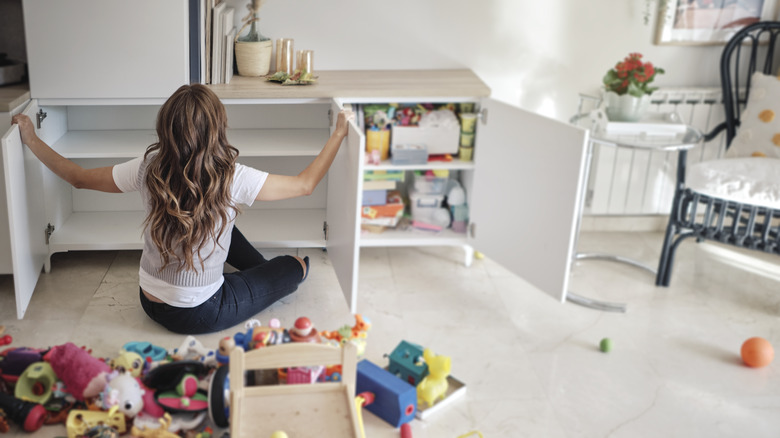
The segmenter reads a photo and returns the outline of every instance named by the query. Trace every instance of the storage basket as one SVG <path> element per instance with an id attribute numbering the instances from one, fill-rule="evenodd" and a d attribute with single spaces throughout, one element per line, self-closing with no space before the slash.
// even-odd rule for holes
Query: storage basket
<path id="1" fill-rule="evenodd" d="M 250 24 L 257 19 L 254 19 L 247 22 L 237 34 L 234 41 L 235 47 L 235 56 L 239 75 L 253 77 L 267 75 L 269 72 L 273 48 L 273 44 L 271 40 L 257 41 L 239 41 L 239 34 Z"/>

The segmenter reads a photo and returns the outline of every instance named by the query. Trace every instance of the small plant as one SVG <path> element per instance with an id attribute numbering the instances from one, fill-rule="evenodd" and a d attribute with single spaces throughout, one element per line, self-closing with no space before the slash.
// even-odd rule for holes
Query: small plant
<path id="1" fill-rule="evenodd" d="M 251 23 L 249 31 L 246 35 L 239 37 L 238 41 L 247 42 L 252 42 L 265 41 L 270 39 L 260 34 L 257 28 L 257 23 L 259 20 L 259 11 L 266 0 L 250 0 L 247 6 L 249 13 L 241 20 L 246 24 Z"/>
<path id="2" fill-rule="evenodd" d="M 617 63 L 614 68 L 610 69 L 603 78 L 603 82 L 607 91 L 612 91 L 619 95 L 628 94 L 637 97 L 650 94 L 658 88 L 649 86 L 657 74 L 663 74 L 665 70 L 653 66 L 650 62 L 642 62 L 642 55 L 639 53 L 631 53 L 622 61 Z"/>

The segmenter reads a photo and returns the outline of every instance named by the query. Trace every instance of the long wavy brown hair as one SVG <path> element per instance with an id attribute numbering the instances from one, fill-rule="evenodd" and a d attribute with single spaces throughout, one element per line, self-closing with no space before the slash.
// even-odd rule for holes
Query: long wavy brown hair
<path id="1" fill-rule="evenodd" d="M 211 242 L 216 242 L 221 235 L 227 231 L 231 210 L 238 212 L 238 208 L 231 200 L 231 189 L 238 150 L 229 144 L 226 137 L 227 119 L 225 108 L 214 93 L 202 84 L 181 86 L 160 108 L 157 118 L 156 127 L 158 142 L 149 146 L 143 158 L 148 161 L 145 181 L 150 197 L 151 208 L 143 224 L 148 228 L 153 242 L 161 254 L 163 265 L 162 269 L 173 263 L 179 264 L 178 270 L 195 270 L 195 255 L 202 269 L 204 260 L 210 253 L 204 256 L 200 251 Z"/>

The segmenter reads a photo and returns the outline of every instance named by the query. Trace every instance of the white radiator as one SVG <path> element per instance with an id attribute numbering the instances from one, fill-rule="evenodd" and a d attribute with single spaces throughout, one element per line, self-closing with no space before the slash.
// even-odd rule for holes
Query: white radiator
<path id="1" fill-rule="evenodd" d="M 653 152 L 619 148 L 595 144 L 585 203 L 585 215 L 649 215 L 670 214 L 678 158 L 676 152 Z M 725 120 L 721 99 L 722 94 L 719 88 L 668 88 L 657 90 L 652 97 L 651 111 L 676 111 L 688 123 L 706 133 Z M 725 135 L 721 134 L 707 144 L 699 145 L 688 151 L 688 164 L 720 158 L 725 150 Z"/>

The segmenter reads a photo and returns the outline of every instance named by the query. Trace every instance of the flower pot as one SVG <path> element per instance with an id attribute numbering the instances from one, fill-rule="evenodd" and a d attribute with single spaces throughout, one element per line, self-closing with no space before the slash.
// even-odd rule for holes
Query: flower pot
<path id="1" fill-rule="evenodd" d="M 273 45 L 271 40 L 255 41 L 249 42 L 239 41 L 235 41 L 235 54 L 238 71 L 239 76 L 262 76 L 269 73 L 272 54 Z"/>
<path id="2" fill-rule="evenodd" d="M 628 94 L 619 95 L 611 91 L 604 92 L 604 100 L 606 104 L 606 112 L 607 116 L 610 121 L 619 121 L 634 122 L 640 120 L 646 112 L 650 103 L 650 95 L 646 94 L 640 97 L 633 96 Z"/>

